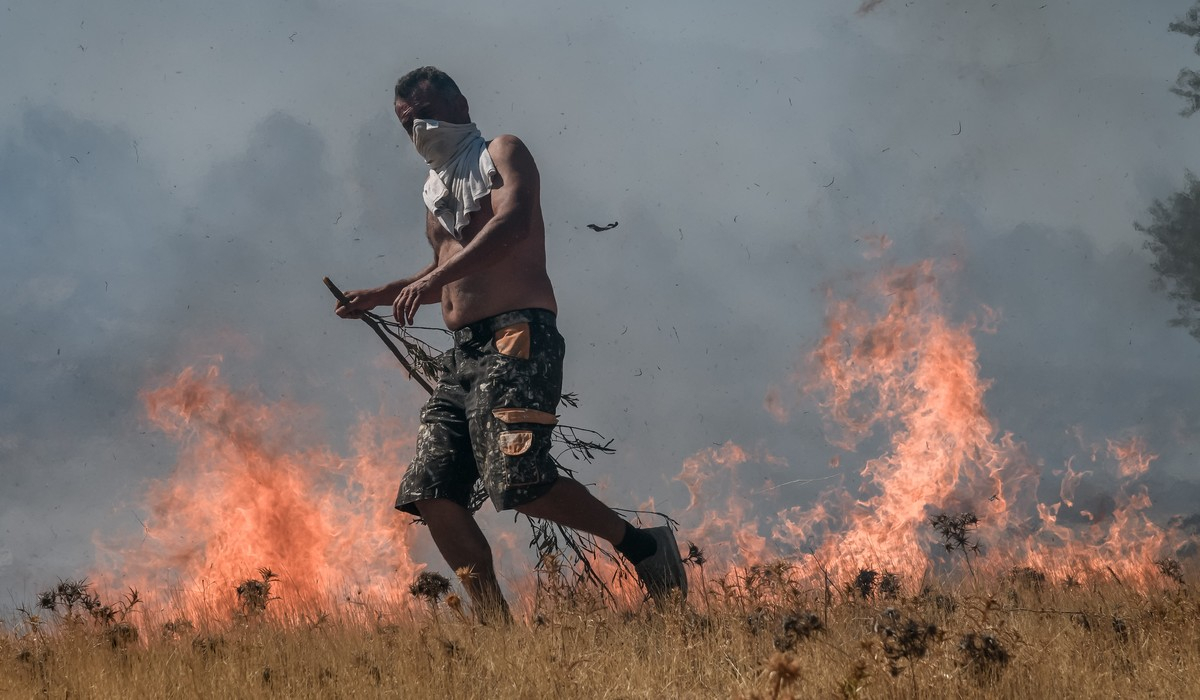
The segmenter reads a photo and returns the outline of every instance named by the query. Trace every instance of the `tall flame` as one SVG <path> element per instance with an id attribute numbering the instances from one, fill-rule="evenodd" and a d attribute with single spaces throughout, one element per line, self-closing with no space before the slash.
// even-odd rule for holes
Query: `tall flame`
<path id="1" fill-rule="evenodd" d="M 772 554 L 806 559 L 846 581 L 860 568 L 886 569 L 914 581 L 959 555 L 993 570 L 1026 565 L 1078 581 L 1097 573 L 1140 584 L 1153 575 L 1155 558 L 1171 554 L 1181 535 L 1156 527 L 1149 519 L 1150 498 L 1139 480 L 1154 458 L 1140 437 L 1109 441 L 1107 453 L 1116 464 L 1099 463 L 1118 481 L 1111 514 L 1074 512 L 1073 491 L 1092 472 L 1077 472 L 1067 463 L 1056 503 L 1039 503 L 1037 496 L 1043 469 L 1009 433 L 1000 430 L 989 415 L 983 398 L 991 382 L 982 379 L 973 332 L 992 330 L 993 312 L 957 324 L 949 321 L 937 285 L 937 263 L 926 261 L 908 267 L 887 269 L 874 278 L 863 301 L 830 298 L 825 334 L 811 355 L 811 376 L 800 388 L 820 400 L 832 444 L 849 453 L 866 445 L 881 452 L 861 463 L 856 494 L 839 485 L 822 493 L 816 506 L 777 504 L 748 512 L 743 498 L 731 497 L 726 506 L 716 506 L 708 482 L 746 456 L 735 444 L 703 451 L 686 461 L 679 477 L 691 491 L 690 523 L 698 537 L 727 532 L 739 545 L 733 564 L 745 566 Z M 930 520 L 940 514 L 974 513 L 979 522 L 968 529 L 967 548 L 942 541 Z M 830 463 L 850 465 L 849 454 Z M 779 401 L 769 393 L 768 409 Z M 769 529 L 769 541 L 759 535 Z"/>
<path id="2" fill-rule="evenodd" d="M 143 394 L 149 417 L 157 427 L 180 441 L 178 464 L 171 475 L 151 485 L 144 537 L 131 543 L 98 542 L 103 572 L 98 578 L 111 585 L 132 586 L 150 594 L 152 604 L 181 606 L 190 612 L 232 610 L 235 587 L 265 567 L 278 575 L 278 597 L 294 605 L 325 605 L 333 598 L 384 596 L 420 570 L 408 552 L 412 531 L 390 506 L 398 476 L 397 454 L 403 446 L 391 436 L 406 434 L 400 427 L 365 421 L 355 438 L 357 454 L 344 459 L 313 437 L 311 411 L 285 402 L 269 403 L 225 386 L 215 365 L 204 370 L 186 369 L 171 382 Z M 165 590 L 174 590 L 175 600 L 162 600 Z"/>

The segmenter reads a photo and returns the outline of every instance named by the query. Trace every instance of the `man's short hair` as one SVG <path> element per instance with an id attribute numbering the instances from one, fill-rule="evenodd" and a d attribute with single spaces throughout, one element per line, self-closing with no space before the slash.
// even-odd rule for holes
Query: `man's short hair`
<path id="1" fill-rule="evenodd" d="M 395 88 L 395 98 L 407 100 L 420 85 L 427 82 L 444 97 L 449 98 L 460 96 L 461 92 L 455 82 L 444 72 L 433 66 L 424 66 L 411 71 L 402 76 L 397 82 Z"/>

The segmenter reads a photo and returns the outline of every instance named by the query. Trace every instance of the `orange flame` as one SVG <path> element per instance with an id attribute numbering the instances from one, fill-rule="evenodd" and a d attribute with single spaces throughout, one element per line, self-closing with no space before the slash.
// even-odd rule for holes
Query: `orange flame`
<path id="1" fill-rule="evenodd" d="M 831 443 L 840 450 L 827 461 L 833 471 L 811 479 L 771 479 L 753 489 L 742 483 L 744 469 L 760 465 L 780 474 L 787 464 L 763 450 L 749 450 L 731 442 L 702 450 L 685 460 L 677 478 L 691 494 L 687 510 L 679 515 L 685 538 L 701 544 L 710 563 L 706 575 L 726 576 L 777 557 L 786 557 L 811 571 L 826 571 L 837 583 L 853 579 L 859 568 L 887 569 L 914 583 L 931 570 L 957 562 L 929 523 L 938 513 L 975 513 L 979 551 L 961 552 L 975 561 L 974 570 L 995 573 L 1013 566 L 1033 566 L 1050 574 L 1082 581 L 1099 574 L 1144 587 L 1154 576 L 1153 560 L 1179 550 L 1185 536 L 1152 523 L 1148 490 L 1139 482 L 1156 458 L 1140 436 L 1107 441 L 1107 453 L 1093 452 L 1091 471 L 1075 471 L 1072 459 L 1051 475 L 1060 476 L 1055 503 L 1037 500 L 1043 466 L 990 418 L 983 399 L 991 382 L 982 378 L 973 332 L 994 332 L 996 313 L 984 307 L 980 318 L 954 324 L 947 317 L 937 284 L 938 264 L 928 261 L 879 273 L 862 301 L 830 298 L 825 334 L 810 356 L 811 376 L 797 385 L 821 403 Z M 394 598 L 422 567 L 410 554 L 415 532 L 391 507 L 403 451 L 412 449 L 404 427 L 374 419 L 362 421 L 353 457 L 341 457 L 315 437 L 313 411 L 285 402 L 270 403 L 225 386 L 216 365 L 200 372 L 192 368 L 143 396 L 152 422 L 182 444 L 174 473 L 152 486 L 142 542 L 99 543 L 104 571 L 99 580 L 148 592 L 152 604 L 224 616 L 235 608 L 234 588 L 264 566 L 281 575 L 279 596 L 293 605 L 323 605 L 334 599 Z M 829 480 L 814 506 L 788 502 L 785 486 Z M 1109 478 L 1112 497 L 1100 504 L 1080 502 L 1080 486 Z M 784 401 L 772 386 L 763 405 L 780 422 L 789 419 Z M 509 581 L 524 603 L 535 594 L 531 577 Z M 591 561 L 602 578 L 613 580 L 617 570 L 605 560 Z M 500 554 L 515 555 L 520 540 L 500 538 Z M 616 582 L 618 597 L 637 598 L 631 586 Z M 154 594 L 174 587 L 174 600 Z M 843 484 L 858 475 L 856 492 Z M 876 456 L 856 459 L 859 448 Z"/>
<path id="2" fill-rule="evenodd" d="M 1123 441 L 1111 439 L 1107 441 L 1109 454 L 1118 459 L 1120 464 L 1119 471 L 1121 476 L 1125 478 L 1132 478 L 1143 475 L 1149 470 L 1150 462 L 1157 458 L 1157 455 L 1149 452 L 1143 438 L 1135 435 Z"/>
<path id="3" fill-rule="evenodd" d="M 884 442 L 881 454 L 862 463 L 857 496 L 839 485 L 822 493 L 815 507 L 781 504 L 751 512 L 742 496 L 734 496 L 722 507 L 709 491 L 721 470 L 746 460 L 736 444 L 702 451 L 685 462 L 680 477 L 692 493 L 688 512 L 697 538 L 728 538 L 738 542 L 734 564 L 743 566 L 769 556 L 794 555 L 827 569 L 842 581 L 851 579 L 860 567 L 886 569 L 915 581 L 947 559 L 948 549 L 929 522 L 939 513 L 975 513 L 980 521 L 971 534 L 980 548 L 961 553 L 993 571 L 1028 565 L 1080 580 L 1098 572 L 1141 586 L 1153 575 L 1155 558 L 1169 554 L 1183 536 L 1160 529 L 1149 520 L 1150 499 L 1145 488 L 1130 482 L 1146 472 L 1154 458 L 1140 437 L 1108 442 L 1108 454 L 1118 462 L 1111 474 L 1120 480 L 1110 513 L 1087 513 L 1075 510 L 1074 491 L 1093 472 L 1078 472 L 1065 465 L 1058 503 L 1046 504 L 1036 500 L 1043 469 L 1011 435 L 998 429 L 986 410 L 984 396 L 991 383 L 981 378 L 973 332 L 995 332 L 995 311 L 984 307 L 981 321 L 949 322 L 938 289 L 935 262 L 927 260 L 914 266 L 886 270 L 873 280 L 866 302 L 831 298 L 825 335 L 811 355 L 813 377 L 801 387 L 820 400 L 833 445 L 847 451 Z M 769 529 L 770 541 L 758 534 Z"/>
<path id="4" fill-rule="evenodd" d="M 97 542 L 104 572 L 97 577 L 103 585 L 132 586 L 147 593 L 151 604 L 181 608 L 192 614 L 228 615 L 236 606 L 235 587 L 265 567 L 280 575 L 275 591 L 286 604 L 324 606 L 331 600 L 386 595 L 421 569 L 407 554 L 412 531 L 391 507 L 398 471 L 397 453 L 402 447 L 384 436 L 406 434 L 397 427 L 364 421 L 356 438 L 358 453 L 343 459 L 314 438 L 312 411 L 284 402 L 270 403 L 233 391 L 221 382 L 217 365 L 203 371 L 188 368 L 171 382 L 143 394 L 150 418 L 157 427 L 181 441 L 178 463 L 172 475 L 151 485 L 143 540 L 127 543 Z M 174 589 L 174 600 L 165 600 L 163 591 Z"/>

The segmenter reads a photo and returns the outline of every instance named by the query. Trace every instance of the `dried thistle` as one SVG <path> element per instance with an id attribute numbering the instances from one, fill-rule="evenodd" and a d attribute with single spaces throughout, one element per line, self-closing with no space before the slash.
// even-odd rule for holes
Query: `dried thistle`
<path id="1" fill-rule="evenodd" d="M 997 638 L 990 633 L 967 632 L 960 640 L 958 646 L 960 657 L 960 664 L 969 670 L 979 680 L 995 680 L 1008 663 L 1010 658 L 1009 653 Z"/>
<path id="2" fill-rule="evenodd" d="M 940 638 L 941 633 L 935 625 L 912 618 L 903 617 L 893 608 L 887 608 L 876 622 L 876 630 L 882 640 L 884 654 L 888 661 L 889 672 L 894 676 L 899 675 L 906 666 L 911 667 L 916 660 L 924 657 L 932 644 Z"/>
<path id="3" fill-rule="evenodd" d="M 466 586 L 470 586 L 478 577 L 472 565 L 466 565 L 455 570 L 456 577 Z"/>
<path id="4" fill-rule="evenodd" d="M 755 564 L 750 567 L 744 579 L 745 591 L 753 598 L 760 598 L 764 595 L 773 593 L 778 594 L 786 593 L 790 581 L 789 577 L 793 564 L 783 559 L 779 559 L 767 564 Z"/>
<path id="5" fill-rule="evenodd" d="M 109 627 L 106 634 L 113 649 L 116 650 L 123 649 L 136 642 L 139 638 L 139 634 L 137 628 L 127 622 L 122 621 Z"/>
<path id="6" fill-rule="evenodd" d="M 105 628 L 124 621 L 129 612 L 141 601 L 136 589 L 131 589 L 115 606 L 104 603 L 86 578 L 76 580 L 61 580 L 54 588 L 38 593 L 38 608 L 52 612 L 59 619 L 71 624 L 81 624 L 86 622 L 85 614 L 94 623 Z"/>
<path id="7" fill-rule="evenodd" d="M 467 623 L 468 619 L 464 611 L 462 601 L 459 595 L 455 593 L 451 593 L 446 596 L 446 601 L 447 605 L 461 622 Z"/>
<path id="8" fill-rule="evenodd" d="M 92 614 L 103 606 L 98 596 L 94 592 L 90 583 L 85 579 L 69 580 L 59 580 L 55 588 L 41 592 L 38 596 L 38 607 L 52 612 L 71 622 L 80 622 L 83 611 Z"/>
<path id="9" fill-rule="evenodd" d="M 409 588 L 410 593 L 415 596 L 426 600 L 431 606 L 435 606 L 451 589 L 451 585 L 449 579 L 439 573 L 430 571 L 422 571 L 415 579 Z"/>
<path id="10" fill-rule="evenodd" d="M 782 621 L 782 631 L 774 640 L 775 648 L 780 651 L 790 651 L 798 642 L 808 639 L 818 632 L 824 629 L 821 619 L 814 613 L 807 611 L 796 611 L 784 617 Z"/>
<path id="11" fill-rule="evenodd" d="M 258 615 L 265 611 L 268 603 L 272 599 L 270 594 L 273 581 L 278 581 L 278 577 L 270 568 L 259 568 L 260 579 L 248 579 L 239 584 L 236 590 L 242 614 L 247 616 Z"/>
<path id="12" fill-rule="evenodd" d="M 860 569 L 854 580 L 847 585 L 847 593 L 856 594 L 864 599 L 870 598 L 874 592 L 876 579 L 879 573 L 872 569 Z"/>
<path id="13" fill-rule="evenodd" d="M 757 635 L 767 630 L 770 617 L 769 613 L 763 606 L 757 606 L 745 618 L 748 632 L 753 635 Z"/>
<path id="14" fill-rule="evenodd" d="M 898 574 L 885 570 L 880 577 L 877 589 L 878 593 L 884 597 L 889 599 L 893 599 L 899 596 L 901 588 L 901 580 Z"/>
<path id="15" fill-rule="evenodd" d="M 57 605 L 57 595 L 55 590 L 52 589 L 39 593 L 37 606 L 41 609 L 53 611 Z"/>
<path id="16" fill-rule="evenodd" d="M 949 553 L 957 550 L 961 552 L 973 580 L 975 577 L 969 554 L 973 553 L 978 554 L 979 548 L 978 542 L 972 538 L 980 518 L 971 511 L 952 515 L 944 513 L 938 515 L 931 519 L 931 524 L 940 536 L 942 544 Z"/>
<path id="17" fill-rule="evenodd" d="M 1164 558 L 1153 561 L 1154 563 L 1163 576 L 1170 579 L 1181 586 L 1185 584 L 1180 563 L 1175 558 Z"/>

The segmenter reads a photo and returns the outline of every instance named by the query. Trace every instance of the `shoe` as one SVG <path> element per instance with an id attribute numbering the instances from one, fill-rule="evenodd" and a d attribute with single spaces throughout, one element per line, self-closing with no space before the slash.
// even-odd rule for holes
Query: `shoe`
<path id="1" fill-rule="evenodd" d="M 653 537 L 657 545 L 656 553 L 648 557 L 634 566 L 635 570 L 640 580 L 646 587 L 651 597 L 661 605 L 671 590 L 679 590 L 681 599 L 686 599 L 687 591 L 687 579 L 677 543 L 671 528 L 666 525 L 642 530 Z"/>

